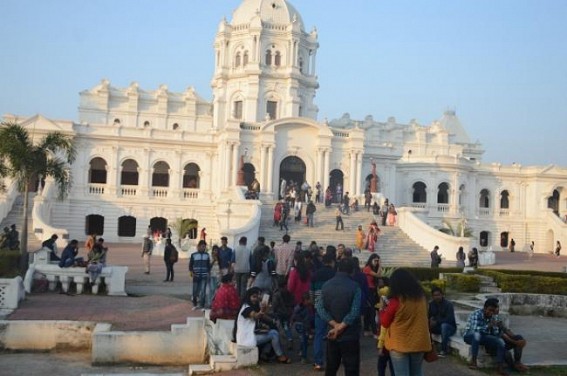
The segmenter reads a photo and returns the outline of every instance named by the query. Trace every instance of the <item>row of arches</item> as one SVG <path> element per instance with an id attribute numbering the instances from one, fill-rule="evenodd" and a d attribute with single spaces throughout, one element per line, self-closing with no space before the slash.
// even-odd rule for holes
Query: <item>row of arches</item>
<path id="1" fill-rule="evenodd" d="M 107 184 L 108 163 L 102 157 L 94 157 L 89 164 L 89 183 L 94 184 Z M 120 185 L 139 185 L 139 164 L 133 159 L 127 159 L 121 163 L 120 181 Z M 158 161 L 152 167 L 152 179 L 151 184 L 155 187 L 169 187 L 170 181 L 170 167 L 168 163 L 163 161 Z M 200 188 L 200 167 L 194 163 L 189 163 L 184 166 L 183 171 L 182 188 Z"/>
<path id="2" fill-rule="evenodd" d="M 413 184 L 412 189 L 412 203 L 427 203 L 427 185 L 421 181 Z M 437 187 L 437 204 L 450 204 L 450 187 L 448 183 L 442 182 Z M 491 192 L 487 189 L 482 189 L 479 194 L 479 208 L 490 208 L 491 202 Z M 500 209 L 510 209 L 510 193 L 506 190 L 500 191 Z M 463 198 L 465 191 L 465 186 L 461 185 L 459 189 L 459 205 L 462 205 Z"/>
<path id="3" fill-rule="evenodd" d="M 137 234 L 137 218 L 133 216 L 122 216 L 117 218 L 117 222 L 115 228 L 117 228 L 116 236 L 123 238 L 131 238 L 145 234 L 149 231 L 153 234 L 161 234 L 165 233 L 169 225 L 167 219 L 162 217 L 155 217 L 151 218 L 148 228 L 144 230 L 143 234 Z M 97 214 L 86 215 L 85 222 L 85 235 L 95 234 L 99 236 L 105 235 L 105 217 Z M 197 239 L 198 220 L 191 218 L 182 219 L 182 226 L 181 226 L 183 233 L 178 235 L 182 238 Z"/>

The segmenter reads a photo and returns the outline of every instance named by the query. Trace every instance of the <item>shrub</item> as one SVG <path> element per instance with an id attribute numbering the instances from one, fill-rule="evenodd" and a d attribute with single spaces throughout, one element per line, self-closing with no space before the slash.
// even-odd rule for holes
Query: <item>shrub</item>
<path id="1" fill-rule="evenodd" d="M 546 294 L 567 295 L 567 278 L 555 276 L 552 277 L 544 275 L 552 273 L 540 272 L 545 274 L 543 275 L 535 275 L 532 273 L 527 273 L 516 275 L 512 275 L 501 271 L 489 270 L 483 270 L 481 274 L 492 277 L 502 291 L 502 292 L 519 293 L 519 292 L 526 293 Z"/>
<path id="2" fill-rule="evenodd" d="M 551 272 L 532 270 L 521 270 L 487 269 L 477 269 L 474 273 L 481 274 L 491 276 L 494 272 L 506 274 L 511 275 L 518 275 L 537 276 L 554 277 L 567 279 L 567 273 L 555 272 Z"/>
<path id="3" fill-rule="evenodd" d="M 0 250 L 0 277 L 5 278 L 12 278 L 19 275 L 19 271 L 18 266 L 19 264 L 20 252 L 16 250 L 9 250 L 3 249 L 5 250 Z"/>
<path id="4" fill-rule="evenodd" d="M 468 292 L 472 293 L 479 292 L 480 288 L 480 284 L 481 280 L 478 276 L 465 274 L 444 274 L 447 281 L 447 285 L 453 289 L 457 291 L 464 292 Z"/>
<path id="5" fill-rule="evenodd" d="M 452 268 L 438 268 L 416 267 L 409 267 L 404 269 L 406 269 L 412 273 L 418 280 L 423 281 L 430 281 L 434 280 L 439 279 L 439 273 L 461 273 L 463 268 L 450 267 Z"/>
<path id="6" fill-rule="evenodd" d="M 446 283 L 444 280 L 436 279 L 435 280 L 429 281 L 422 281 L 421 284 L 425 292 L 428 299 L 432 298 L 431 297 L 431 290 L 433 286 L 439 287 L 443 292 L 444 293 L 445 293 L 446 287 Z"/>

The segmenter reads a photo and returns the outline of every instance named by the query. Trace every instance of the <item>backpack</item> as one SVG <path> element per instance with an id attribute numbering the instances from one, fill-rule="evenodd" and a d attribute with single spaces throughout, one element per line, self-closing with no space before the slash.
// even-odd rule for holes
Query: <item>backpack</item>
<path id="1" fill-rule="evenodd" d="M 177 249 L 173 246 L 171 246 L 171 252 L 169 260 L 172 263 L 176 263 L 178 260 L 178 253 Z"/>

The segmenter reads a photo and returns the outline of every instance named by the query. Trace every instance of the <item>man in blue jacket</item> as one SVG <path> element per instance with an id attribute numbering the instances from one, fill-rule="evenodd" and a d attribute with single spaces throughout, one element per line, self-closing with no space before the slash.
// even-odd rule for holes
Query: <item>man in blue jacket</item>
<path id="1" fill-rule="evenodd" d="M 428 313 L 430 332 L 434 334 L 440 334 L 442 339 L 441 346 L 441 350 L 438 355 L 442 357 L 449 353 L 448 343 L 451 336 L 455 334 L 456 330 L 456 323 L 453 304 L 444 298 L 442 290 L 438 287 L 435 286 L 431 288 L 432 299 L 429 304 Z"/>

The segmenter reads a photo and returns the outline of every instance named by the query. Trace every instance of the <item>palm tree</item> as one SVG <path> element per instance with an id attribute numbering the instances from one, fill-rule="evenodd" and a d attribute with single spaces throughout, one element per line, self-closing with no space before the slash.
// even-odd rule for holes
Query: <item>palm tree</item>
<path id="1" fill-rule="evenodd" d="M 0 126 L 0 177 L 9 177 L 15 180 L 19 187 L 20 191 L 24 193 L 24 216 L 21 231 L 20 251 L 22 256 L 20 265 L 22 273 L 27 269 L 28 221 L 28 198 L 32 179 L 39 177 L 52 177 L 58 186 L 59 198 L 64 198 L 68 192 L 71 181 L 71 177 L 68 165 L 74 161 L 76 153 L 74 146 L 73 138 L 58 132 L 51 132 L 46 135 L 38 142 L 34 142 L 33 137 L 26 129 L 17 123 L 3 122 Z"/>
<path id="2" fill-rule="evenodd" d="M 444 233 L 448 235 L 459 237 L 474 237 L 472 228 L 466 226 L 466 222 L 461 221 L 457 224 L 457 228 L 454 228 L 450 222 L 444 219 L 443 224 L 445 227 L 439 229 L 439 231 Z"/>

